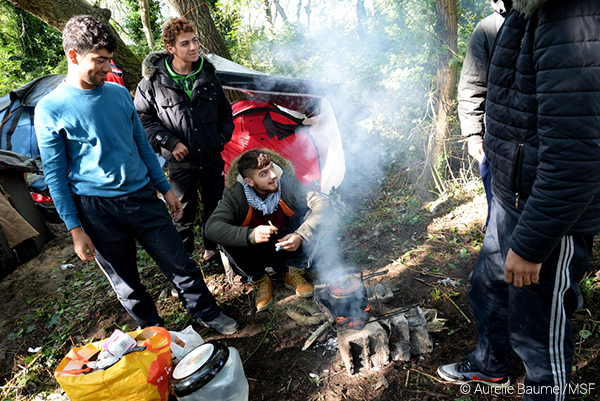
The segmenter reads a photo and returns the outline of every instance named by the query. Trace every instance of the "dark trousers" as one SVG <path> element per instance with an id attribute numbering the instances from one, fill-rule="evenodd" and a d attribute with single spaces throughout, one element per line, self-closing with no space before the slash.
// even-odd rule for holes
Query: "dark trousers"
<path id="1" fill-rule="evenodd" d="M 538 389 L 530 392 L 539 394 L 524 394 L 523 400 L 553 400 L 564 399 L 552 392 L 551 387 L 558 386 L 563 389 L 570 381 L 573 356 L 573 332 L 570 317 L 577 307 L 577 297 L 575 289 L 589 266 L 589 255 L 592 245 L 593 235 L 578 236 L 566 235 L 542 265 L 539 283 L 518 288 L 504 281 L 506 255 L 509 249 L 509 240 L 517 222 L 501 208 L 494 197 L 491 203 L 490 219 L 481 252 L 471 279 L 469 295 L 479 334 L 477 349 L 469 355 L 469 360 L 479 371 L 491 376 L 505 376 L 508 372 L 511 346 L 524 363 L 526 370 L 525 387 L 531 389 Z"/>
<path id="2" fill-rule="evenodd" d="M 214 162 L 200 169 L 186 169 L 170 168 L 169 173 L 170 184 L 176 197 L 181 201 L 183 209 L 183 214 L 175 223 L 176 228 L 184 242 L 186 251 L 191 254 L 194 249 L 194 236 L 193 227 L 197 214 L 199 194 L 198 191 L 201 190 L 202 206 L 202 237 L 204 244 L 206 250 L 216 250 L 216 244 L 209 240 L 204 235 L 204 225 L 216 208 L 218 203 L 222 196 L 224 188 L 224 163 L 222 159 L 216 159 Z"/>
<path id="3" fill-rule="evenodd" d="M 200 269 L 187 253 L 163 202 L 158 199 L 153 185 L 149 184 L 140 190 L 126 196 L 111 198 L 84 196 L 74 196 L 83 230 L 89 235 L 96 250 L 96 260 L 107 277 L 122 304 L 141 327 L 164 323 L 157 311 L 155 304 L 140 281 L 136 260 L 136 239 L 155 261 L 163 273 L 174 285 L 185 308 L 193 318 L 200 318 L 206 321 L 214 320 L 221 312 L 204 282 Z"/>
<path id="4" fill-rule="evenodd" d="M 234 270 L 243 277 L 246 277 L 249 281 L 254 282 L 265 276 L 266 268 L 271 268 L 275 277 L 283 276 L 288 270 L 287 266 L 291 266 L 304 269 L 308 268 L 310 263 L 309 256 L 305 251 L 306 247 L 302 244 L 296 251 L 292 252 L 283 250 L 277 251 L 275 245 L 278 240 L 272 236 L 270 242 L 252 245 L 244 247 L 229 246 L 220 248 L 225 254 L 229 260 Z M 285 234 L 281 234 L 276 238 L 282 238 Z"/>
<path id="5" fill-rule="evenodd" d="M 480 174 L 485 190 L 488 208 L 488 214 L 486 220 L 486 226 L 488 225 L 490 212 L 491 202 L 493 195 L 491 188 L 491 173 L 489 163 L 484 153 L 482 160 L 479 164 Z"/>

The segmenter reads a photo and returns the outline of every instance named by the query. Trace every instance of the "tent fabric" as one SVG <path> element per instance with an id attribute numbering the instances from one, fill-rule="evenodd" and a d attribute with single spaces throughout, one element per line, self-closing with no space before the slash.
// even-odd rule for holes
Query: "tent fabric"
<path id="1" fill-rule="evenodd" d="M 15 253 L 9 245 L 4 232 L 0 229 L 0 279 L 4 278 L 13 271 L 19 264 L 17 257 Z"/>
<path id="2" fill-rule="evenodd" d="M 59 74 L 55 74 L 38 78 L 15 90 L 0 99 L 0 148 L 28 156 L 35 159 L 39 154 L 33 123 L 33 119 L 34 107 L 40 99 L 55 88 L 58 84 L 64 80 L 65 75 Z"/>
<path id="3" fill-rule="evenodd" d="M 4 223 L 8 225 L 0 225 L 4 234 L 11 246 L 15 250 L 20 263 L 25 263 L 39 254 L 43 246 L 55 237 L 48 227 L 38 211 L 35 203 L 31 197 L 27 184 L 24 177 L 25 173 L 38 171 L 36 163 L 30 158 L 8 151 L 0 150 L 0 184 L 1 192 L 8 195 L 9 205 L 38 233 L 34 235 L 28 230 L 24 231 L 24 238 L 15 233 L 25 229 L 18 218 Z M 5 218 L 4 214 L 8 209 L 5 205 L 0 211 Z"/>
<path id="4" fill-rule="evenodd" d="M 39 173 L 39 169 L 37 165 L 34 160 L 21 154 L 9 151 L 4 150 L 0 150 L 0 170 L 10 170 L 28 173 Z"/>
<path id="5" fill-rule="evenodd" d="M 345 158 L 338 124 L 331 103 L 327 100 L 327 96 L 333 96 L 340 90 L 340 85 L 318 81 L 270 76 L 239 65 L 231 61 L 212 54 L 204 56 L 216 67 L 217 75 L 221 82 L 224 89 L 239 91 L 273 104 L 300 120 L 309 127 L 307 132 L 314 143 L 318 156 L 318 164 L 314 161 L 312 166 L 320 169 L 320 186 L 322 192 L 329 193 L 331 189 L 337 187 L 342 183 L 345 173 Z M 303 156 L 299 154 L 295 154 L 292 158 L 297 163 Z M 239 148 L 236 152 L 252 149 L 252 145 L 246 145 L 243 149 Z M 233 143 L 239 142 L 234 131 Z M 224 154 L 224 158 L 231 158 L 229 154 Z M 280 151 L 276 145 L 273 150 Z"/>
<path id="6" fill-rule="evenodd" d="M 39 254 L 44 245 L 55 237 L 46 224 L 38 211 L 35 203 L 32 199 L 30 194 L 22 172 L 11 170 L 0 170 L 0 186 L 4 192 L 8 195 L 10 204 L 39 234 L 36 238 L 25 241 L 14 247 L 20 263 L 24 263 L 28 261 Z M 8 235 L 7 231 L 15 229 L 14 227 L 4 231 L 5 235 Z"/>
<path id="7" fill-rule="evenodd" d="M 311 114 L 318 106 L 320 98 L 337 93 L 340 85 L 319 81 L 272 76 L 244 67 L 214 54 L 209 54 L 205 56 L 216 68 L 218 77 L 224 89 L 246 92 L 251 95 L 293 110 L 297 110 L 304 114 Z"/>
<path id="8" fill-rule="evenodd" d="M 232 140 L 226 145 L 222 155 L 225 162 L 225 176 L 233 160 L 245 150 L 266 147 L 277 152 L 290 161 L 294 167 L 298 180 L 308 187 L 320 190 L 321 174 L 321 167 L 317 148 L 307 125 L 303 124 L 303 119 L 297 118 L 274 105 L 257 98 L 250 98 L 237 101 L 232 104 L 234 119 L 234 129 Z"/>
<path id="9" fill-rule="evenodd" d="M 34 79 L 21 87 L 11 91 L 11 93 L 0 98 L 0 110 L 4 110 L 13 100 L 17 99 L 22 104 L 27 107 L 35 107 L 40 99 L 51 91 L 67 77 L 63 74 L 53 74 Z"/>
<path id="10" fill-rule="evenodd" d="M 6 195 L 0 193 L 0 228 L 4 233 L 11 249 L 15 247 L 15 246 L 28 239 L 37 237 L 39 234 L 11 205 Z"/>

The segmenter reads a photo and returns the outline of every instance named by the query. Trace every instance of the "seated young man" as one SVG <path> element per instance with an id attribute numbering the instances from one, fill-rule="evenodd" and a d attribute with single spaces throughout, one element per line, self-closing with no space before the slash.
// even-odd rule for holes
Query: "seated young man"
<path id="1" fill-rule="evenodd" d="M 332 215 L 329 200 L 324 194 L 314 191 L 303 185 L 297 180 L 292 163 L 269 149 L 255 149 L 244 153 L 234 160 L 228 173 L 223 198 L 206 224 L 206 234 L 209 239 L 222 247 L 232 266 L 238 273 L 254 283 L 256 308 L 259 312 L 273 304 L 273 284 L 265 270 L 270 267 L 276 273 L 285 274 L 285 285 L 303 297 L 312 297 L 314 287 L 306 282 L 301 267 L 306 267 L 306 248 L 315 246 L 318 228 Z"/>

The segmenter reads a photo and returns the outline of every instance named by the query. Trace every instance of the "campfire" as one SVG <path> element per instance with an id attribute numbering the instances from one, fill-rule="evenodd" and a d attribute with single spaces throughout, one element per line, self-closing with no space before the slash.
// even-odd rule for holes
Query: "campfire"
<path id="1" fill-rule="evenodd" d="M 413 355 L 423 355 L 432 351 L 433 344 L 423 312 L 418 304 L 388 310 L 382 303 L 389 302 L 393 297 L 392 291 L 384 285 L 380 283 L 373 287 L 365 286 L 365 280 L 372 277 L 387 274 L 386 270 L 381 272 L 367 275 L 360 273 L 342 274 L 324 284 L 315 284 L 314 300 L 327 320 L 306 340 L 302 350 L 306 350 L 318 337 L 323 336 L 332 328 L 337 334 L 340 352 L 348 373 L 352 375 L 361 371 L 384 366 L 391 360 L 407 361 Z"/>
<path id="2" fill-rule="evenodd" d="M 371 277 L 387 273 L 387 270 L 379 273 L 364 276 L 360 273 L 346 274 L 326 284 L 315 290 L 315 301 L 333 327 L 335 331 L 350 328 L 357 330 L 362 330 L 372 315 L 372 309 L 368 302 L 367 294 L 365 289 L 364 280 Z"/>

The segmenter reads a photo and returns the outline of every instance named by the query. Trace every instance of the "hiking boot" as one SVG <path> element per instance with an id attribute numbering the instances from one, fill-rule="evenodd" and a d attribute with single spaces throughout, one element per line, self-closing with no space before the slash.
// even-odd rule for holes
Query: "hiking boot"
<path id="1" fill-rule="evenodd" d="M 437 371 L 439 376 L 448 381 L 450 381 L 454 384 L 465 384 L 471 382 L 475 382 L 485 384 L 494 387 L 507 388 L 510 384 L 509 376 L 495 377 L 486 375 L 481 372 L 477 372 L 470 362 L 465 358 L 461 362 L 440 366 Z"/>
<path id="2" fill-rule="evenodd" d="M 227 316 L 221 312 L 218 317 L 211 321 L 206 322 L 198 318 L 197 320 L 202 326 L 211 328 L 215 330 L 219 333 L 225 335 L 230 335 L 235 333 L 238 326 L 237 322 L 233 319 Z"/>
<path id="3" fill-rule="evenodd" d="M 269 277 L 265 274 L 260 280 L 254 282 L 255 304 L 258 312 L 262 311 L 266 309 L 273 304 L 273 284 Z"/>
<path id="4" fill-rule="evenodd" d="M 312 297 L 314 289 L 312 285 L 308 284 L 306 280 L 303 275 L 304 271 L 301 269 L 296 268 L 292 266 L 289 266 L 289 272 L 285 274 L 285 283 L 286 287 L 291 289 L 295 291 L 297 296 L 306 297 Z"/>

